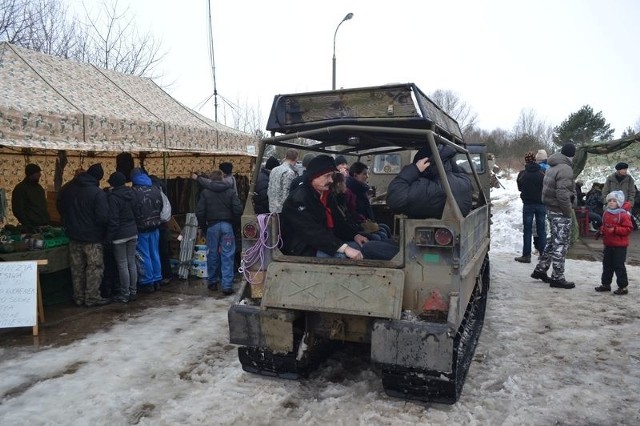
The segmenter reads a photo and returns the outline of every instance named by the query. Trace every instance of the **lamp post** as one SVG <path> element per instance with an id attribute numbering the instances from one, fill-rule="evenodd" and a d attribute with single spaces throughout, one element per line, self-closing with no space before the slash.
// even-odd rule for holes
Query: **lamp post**
<path id="1" fill-rule="evenodd" d="M 333 61 L 332 86 L 332 90 L 336 90 L 336 64 L 335 45 L 337 32 L 341 24 L 347 20 L 349 20 L 353 17 L 353 13 L 348 13 L 338 25 L 336 28 L 334 35 L 333 44 Z"/>

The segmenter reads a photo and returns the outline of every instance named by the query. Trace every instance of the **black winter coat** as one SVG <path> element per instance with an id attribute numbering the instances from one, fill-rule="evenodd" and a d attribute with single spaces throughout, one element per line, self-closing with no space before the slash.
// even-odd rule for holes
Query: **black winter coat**
<path id="1" fill-rule="evenodd" d="M 269 214 L 268 188 L 269 182 L 269 175 L 270 171 L 266 170 L 263 166 L 260 171 L 255 187 L 255 195 L 253 196 L 254 208 L 256 214 Z"/>
<path id="2" fill-rule="evenodd" d="M 133 190 L 129 187 L 122 185 L 111 190 L 107 195 L 109 206 L 109 219 L 107 227 L 107 242 L 129 238 L 137 235 L 138 233 L 136 222 L 133 210 L 133 201 L 135 197 Z"/>
<path id="3" fill-rule="evenodd" d="M 283 253 L 291 255 L 315 257 L 318 250 L 334 255 L 345 242 L 353 240 L 357 232 L 350 224 L 345 221 L 344 215 L 338 213 L 336 200 L 333 193 L 329 194 L 327 204 L 331 211 L 334 223 L 334 228 L 330 229 L 327 224 L 326 211 L 320 200 L 320 194 L 312 188 L 309 182 L 305 181 L 291 192 L 285 201 L 282 212 L 280 213 L 283 242 Z"/>
<path id="4" fill-rule="evenodd" d="M 99 188 L 99 180 L 84 171 L 61 189 L 57 202 L 58 210 L 61 216 L 66 233 L 71 240 L 90 243 L 103 243 L 108 219 L 109 208 L 106 193 Z"/>
<path id="5" fill-rule="evenodd" d="M 446 201 L 446 194 L 441 184 L 436 166 L 431 164 L 422 174 L 414 163 L 404 167 L 388 186 L 386 202 L 390 209 L 397 213 L 405 214 L 411 218 L 441 218 Z M 471 211 L 473 188 L 470 177 L 452 162 L 456 152 L 454 148 L 445 146 L 440 149 L 440 154 L 451 189 L 463 216 L 467 215 Z"/>
<path id="6" fill-rule="evenodd" d="M 517 183 L 518 189 L 521 193 L 520 196 L 524 204 L 542 204 L 542 191 L 543 187 L 544 173 L 541 168 L 537 163 L 533 162 L 534 163 L 527 163 L 524 170 L 520 171 L 517 177 Z"/>
<path id="7" fill-rule="evenodd" d="M 242 207 L 239 199 L 233 187 L 226 182 L 221 180 L 209 180 L 200 194 L 196 209 L 196 215 L 200 228 L 210 224 L 222 221 L 232 222 L 234 218 L 242 215 Z"/>

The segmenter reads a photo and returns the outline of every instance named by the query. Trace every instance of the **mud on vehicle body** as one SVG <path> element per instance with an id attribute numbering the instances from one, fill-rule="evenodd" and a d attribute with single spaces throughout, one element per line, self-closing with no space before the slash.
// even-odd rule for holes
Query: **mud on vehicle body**
<path id="1" fill-rule="evenodd" d="M 251 201 L 247 202 L 242 219 L 242 233 L 245 280 L 229 311 L 230 342 L 240 346 L 238 352 L 243 369 L 255 373 L 290 378 L 304 377 L 324 358 L 334 343 L 358 343 L 368 348 L 371 361 L 380 369 L 384 389 L 389 395 L 426 401 L 454 403 L 459 397 L 482 326 L 489 283 L 489 215 L 486 189 L 477 172 L 487 169 L 485 155 L 472 156 L 465 147 L 458 124 L 422 93 L 413 83 L 275 96 L 267 128 L 273 135 L 262 140 L 258 156 L 259 165 L 268 146 L 273 145 L 347 157 L 350 162 L 358 160 L 368 164 L 377 193 L 373 203 L 378 222 L 385 222 L 392 230 L 401 250 L 393 259 L 386 261 L 315 258 L 284 255 L 277 247 L 281 224 L 277 215 L 255 215 Z M 432 167 L 437 167 L 447 201 L 441 218 L 415 219 L 389 212 L 384 201 L 386 186 L 402 167 L 410 162 L 415 151 L 427 145 L 432 149 Z M 457 163 L 475 164 L 467 168 L 476 189 L 472 211 L 464 218 L 451 191 L 437 147 L 444 143 L 458 150 Z"/>

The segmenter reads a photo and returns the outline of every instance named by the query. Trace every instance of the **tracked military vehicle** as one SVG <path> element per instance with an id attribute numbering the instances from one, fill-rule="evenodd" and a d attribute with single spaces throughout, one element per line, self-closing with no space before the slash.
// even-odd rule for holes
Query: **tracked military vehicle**
<path id="1" fill-rule="evenodd" d="M 386 394 L 402 398 L 453 404 L 459 397 L 482 327 L 489 284 L 489 255 L 490 223 L 486 184 L 478 174 L 486 172 L 486 156 L 479 147 L 472 156 L 466 147 L 458 124 L 412 83 L 275 96 L 267 128 L 272 134 L 261 141 L 251 192 L 257 179 L 259 167 L 270 147 L 294 147 L 301 151 L 346 156 L 350 162 L 358 160 L 369 164 L 371 184 L 377 187 L 372 203 L 378 222 L 385 222 L 391 229 L 400 249 L 392 260 L 357 260 L 284 255 L 280 248 L 281 221 L 278 215 L 255 215 L 251 199 L 247 201 L 241 222 L 244 282 L 228 312 L 230 342 L 237 345 L 242 368 L 248 372 L 294 379 L 304 377 L 324 359 L 335 344 L 353 343 L 366 348 L 365 352 L 380 373 Z M 447 198 L 440 218 L 416 219 L 390 211 L 385 202 L 386 186 L 419 149 L 428 146 Z M 470 213 L 463 216 L 451 190 L 438 149 L 446 144 L 457 151 L 456 162 L 468 172 L 474 183 L 473 207 Z"/>

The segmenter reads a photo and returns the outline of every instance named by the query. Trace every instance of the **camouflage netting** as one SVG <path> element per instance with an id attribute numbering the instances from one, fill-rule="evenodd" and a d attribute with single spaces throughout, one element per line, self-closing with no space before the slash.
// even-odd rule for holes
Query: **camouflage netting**
<path id="1" fill-rule="evenodd" d="M 600 155 L 613 153 L 621 150 L 636 142 L 640 142 L 640 133 L 635 133 L 637 134 L 615 140 L 594 143 L 584 146 L 578 147 L 573 162 L 573 169 L 574 177 L 577 177 L 583 170 L 586 164 L 588 154 L 596 154 Z"/>

